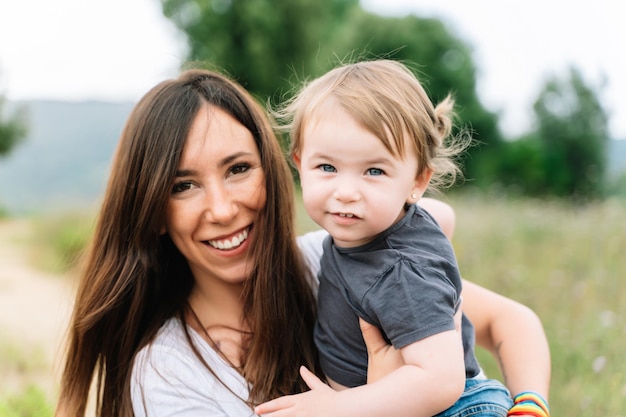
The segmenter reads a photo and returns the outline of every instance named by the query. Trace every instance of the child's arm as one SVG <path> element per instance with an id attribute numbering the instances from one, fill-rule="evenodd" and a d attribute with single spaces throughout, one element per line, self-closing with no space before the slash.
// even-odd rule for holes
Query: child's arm
<path id="1" fill-rule="evenodd" d="M 389 416 L 398 417 L 405 416 L 414 417 L 419 416 L 430 417 L 450 407 L 462 394 L 465 382 L 465 371 L 463 347 L 459 333 L 455 329 L 434 335 L 400 349 L 405 364 L 374 383 L 340 391 L 335 391 L 321 382 L 306 370 L 302 372 L 303 377 L 312 390 L 305 393 L 282 397 L 258 406 L 255 410 L 258 414 L 266 414 L 277 417 L 298 416 L 337 416 L 346 417 Z"/>

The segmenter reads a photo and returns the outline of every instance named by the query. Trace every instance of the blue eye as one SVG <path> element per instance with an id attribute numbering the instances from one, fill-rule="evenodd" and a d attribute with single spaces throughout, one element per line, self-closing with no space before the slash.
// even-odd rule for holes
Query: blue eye
<path id="1" fill-rule="evenodd" d="M 367 172 L 369 175 L 376 176 L 384 175 L 384 171 L 382 169 L 376 168 L 371 168 L 367 170 Z"/>
<path id="2" fill-rule="evenodd" d="M 319 167 L 322 171 L 327 172 L 336 172 L 336 168 L 329 164 L 321 164 Z"/>

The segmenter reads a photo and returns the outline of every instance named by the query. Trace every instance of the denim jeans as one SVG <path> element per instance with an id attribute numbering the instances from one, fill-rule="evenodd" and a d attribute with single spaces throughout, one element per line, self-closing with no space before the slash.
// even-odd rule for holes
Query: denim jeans
<path id="1" fill-rule="evenodd" d="M 509 392 L 503 384 L 496 380 L 490 379 L 485 379 L 483 375 L 466 380 L 465 388 L 463 393 L 456 403 L 446 410 L 436 415 L 435 417 L 472 417 L 477 416 L 500 417 L 506 417 L 509 409 L 513 404 L 511 397 Z"/>

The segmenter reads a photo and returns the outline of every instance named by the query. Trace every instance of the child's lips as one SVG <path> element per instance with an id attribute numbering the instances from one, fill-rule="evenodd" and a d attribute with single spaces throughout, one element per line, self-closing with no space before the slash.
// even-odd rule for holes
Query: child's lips
<path id="1" fill-rule="evenodd" d="M 341 225 L 350 225 L 355 223 L 359 221 L 360 217 L 355 214 L 351 213 L 335 212 L 337 213 L 332 213 L 334 222 Z"/>

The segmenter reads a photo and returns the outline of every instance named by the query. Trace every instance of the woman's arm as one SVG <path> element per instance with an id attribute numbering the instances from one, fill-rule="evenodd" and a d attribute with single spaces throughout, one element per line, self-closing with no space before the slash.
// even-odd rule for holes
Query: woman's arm
<path id="1" fill-rule="evenodd" d="M 548 342 L 540 319 L 530 308 L 471 282 L 464 280 L 463 301 L 463 311 L 474 325 L 477 344 L 491 352 L 497 360 L 506 386 L 514 396 L 522 391 L 534 391 L 548 399 L 551 370 L 551 363 Z M 455 227 L 456 217 L 453 208 L 444 202 L 428 198 L 422 198 L 419 203 L 435 218 L 448 238 L 452 239 Z M 378 351 L 382 351 L 381 347 L 376 343 Z"/>
<path id="2" fill-rule="evenodd" d="M 447 203 L 435 199 L 424 197 L 418 201 L 418 205 L 427 210 L 436 220 L 446 236 L 451 241 L 454 233 L 456 222 L 456 215 L 453 208 Z"/>
<path id="3" fill-rule="evenodd" d="M 551 371 L 551 364 L 549 347 L 540 318 L 528 307 L 468 281 L 464 281 L 463 298 L 463 310 L 473 324 L 475 329 L 477 344 L 491 352 L 498 362 L 505 384 L 513 395 L 526 391 L 534 391 L 548 399 Z"/>

